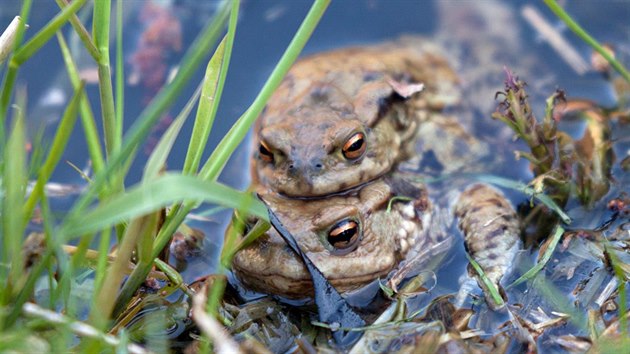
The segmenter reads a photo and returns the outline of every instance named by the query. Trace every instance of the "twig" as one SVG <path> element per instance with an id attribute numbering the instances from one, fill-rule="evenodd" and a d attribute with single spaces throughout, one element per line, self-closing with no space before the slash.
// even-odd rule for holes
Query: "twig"
<path id="1" fill-rule="evenodd" d="M 73 320 L 63 315 L 47 309 L 42 308 L 32 303 L 27 302 L 22 306 L 22 310 L 25 315 L 42 319 L 51 323 L 65 325 L 74 333 L 80 336 L 101 340 L 105 343 L 113 347 L 117 347 L 121 345 L 121 341 L 118 337 L 104 333 L 95 328 L 85 323 Z M 127 344 L 126 349 L 129 353 L 136 354 L 147 354 L 152 352 L 136 344 Z"/>
<path id="2" fill-rule="evenodd" d="M 582 75 L 588 70 L 588 65 L 586 62 L 580 55 L 554 27 L 550 25 L 540 13 L 540 12 L 530 5 L 524 5 L 521 10 L 521 14 L 523 17 L 557 53 L 577 74 Z"/>
<path id="3" fill-rule="evenodd" d="M 192 297 L 192 317 L 199 328 L 208 338 L 212 339 L 216 353 L 221 354 L 241 354 L 243 352 L 238 345 L 225 329 L 216 319 L 205 312 L 206 296 L 206 289 L 204 288 Z"/>

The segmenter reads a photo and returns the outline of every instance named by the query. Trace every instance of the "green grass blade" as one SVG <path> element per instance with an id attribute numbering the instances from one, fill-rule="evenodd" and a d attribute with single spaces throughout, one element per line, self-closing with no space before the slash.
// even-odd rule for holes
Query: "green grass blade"
<path id="1" fill-rule="evenodd" d="M 483 175 L 471 174 L 463 174 L 463 176 L 468 176 L 476 179 L 480 181 L 496 185 L 501 187 L 508 188 L 522 192 L 536 199 L 557 214 L 565 224 L 571 224 L 571 218 L 564 212 L 562 208 L 555 203 L 551 198 L 544 194 L 538 193 L 532 188 L 520 182 L 492 175 L 488 175 L 482 174 Z"/>
<path id="2" fill-rule="evenodd" d="M 51 235 L 51 225 L 54 221 L 50 211 L 50 206 L 44 194 L 41 204 L 42 217 L 44 225 L 44 230 L 46 237 L 47 247 L 44 253 L 29 270 L 24 283 L 12 303 L 13 307 L 8 315 L 4 324 L 6 328 L 10 328 L 19 317 L 23 304 L 32 298 L 35 286 L 46 266 L 48 266 L 51 258 L 59 245 L 54 244 L 55 239 Z M 53 270 L 48 275 L 49 279 L 53 277 Z M 59 267 L 62 267 L 58 256 L 57 261 Z M 51 309 L 54 305 L 54 302 L 51 302 Z M 50 289 L 52 290 L 52 285 Z"/>
<path id="3" fill-rule="evenodd" d="M 93 58 L 97 63 L 99 60 L 100 54 L 98 50 L 94 44 L 89 33 L 86 28 L 85 28 L 76 14 L 72 14 L 69 19 L 69 21 L 82 42 L 88 52 Z M 67 0 L 55 0 L 60 9 L 64 9 L 69 4 Z M 59 31 L 56 35 L 60 35 Z"/>
<path id="4" fill-rule="evenodd" d="M 553 280 L 548 279 L 542 272 L 535 280 L 529 284 L 531 290 L 546 300 L 555 311 L 569 315 L 568 322 L 575 326 L 581 331 L 586 332 L 588 327 L 587 317 L 582 307 L 578 308 L 575 303 L 567 298 L 566 290 L 561 290 L 554 284 Z"/>
<path id="5" fill-rule="evenodd" d="M 74 94 L 63 115 L 58 127 L 46 160 L 39 170 L 37 180 L 28 199 L 24 205 L 23 216 L 24 227 L 26 225 L 34 209 L 36 204 L 44 193 L 44 188 L 49 179 L 62 156 L 75 124 L 78 113 L 79 102 L 83 96 L 84 83 L 82 83 Z"/>
<path id="6" fill-rule="evenodd" d="M 106 271 L 108 258 L 108 254 L 110 247 L 111 243 L 112 229 L 107 228 L 100 233 L 98 249 L 98 258 L 96 266 L 95 275 L 95 280 L 94 284 L 95 288 L 101 288 L 103 282 L 106 275 Z"/>
<path id="7" fill-rule="evenodd" d="M 11 60 L 9 63 L 2 85 L 2 90 L 0 94 L 0 155 L 2 155 L 5 147 L 5 127 L 7 112 L 19 66 L 17 65 Z M 28 22 L 30 12 L 32 4 L 32 0 L 23 0 L 22 7 L 20 13 L 20 17 L 22 21 L 18 22 L 18 26 L 15 35 L 13 46 L 13 53 L 17 50 L 22 41 L 25 29 Z"/>
<path id="8" fill-rule="evenodd" d="M 258 95 L 252 104 L 233 126 L 225 137 L 221 141 L 210 157 L 200 173 L 203 179 L 208 180 L 215 180 L 221 172 L 227 161 L 236 148 L 244 138 L 253 123 L 262 111 L 268 100 L 278 86 L 297 58 L 323 15 L 331 0 L 316 0 L 312 6 L 288 47 Z"/>
<path id="9" fill-rule="evenodd" d="M 224 58 L 226 37 L 224 37 L 208 64 L 206 70 L 203 81 L 203 86 L 201 98 L 198 107 L 195 122 L 191 136 L 183 168 L 183 172 L 187 174 L 195 174 L 197 169 L 206 145 L 214 120 L 220 98 L 217 94 L 222 68 L 224 64 Z M 222 82 L 224 82 L 224 76 Z"/>
<path id="10" fill-rule="evenodd" d="M 95 0 L 94 4 L 93 19 L 93 36 L 95 45 L 100 52 L 104 48 L 109 48 L 109 32 L 110 26 L 111 4 L 111 0 Z"/>
<path id="11" fill-rule="evenodd" d="M 516 280 L 505 288 L 508 289 L 528 280 L 536 276 L 536 274 L 542 270 L 551 257 L 564 232 L 564 228 L 559 225 L 557 225 L 552 235 L 552 239 L 550 243 L 542 257 L 537 263 L 537 264 Z"/>
<path id="12" fill-rule="evenodd" d="M 197 115 L 183 170 L 185 174 L 192 174 L 197 172 L 216 114 L 222 93 L 223 88 L 227 75 L 236 29 L 240 0 L 233 0 L 228 27 L 228 32 L 224 40 L 220 43 L 208 65 L 204 79 L 204 89 L 200 103 L 198 108 Z"/>
<path id="13" fill-rule="evenodd" d="M 90 105 L 87 95 L 82 95 L 80 103 L 80 111 L 84 133 L 90 157 L 94 171 L 98 173 L 104 168 L 104 159 L 100 142 L 100 136 L 95 121 L 94 115 Z M 70 81 L 76 92 L 81 84 L 81 80 L 79 76 L 78 70 L 74 62 L 66 42 L 61 33 L 56 33 Z"/>
<path id="14" fill-rule="evenodd" d="M 505 305 L 505 303 L 498 290 L 494 283 L 488 278 L 480 265 L 466 252 L 466 256 L 469 262 L 478 275 L 481 280 L 485 286 L 490 295 L 496 306 L 501 307 Z"/>
<path id="15" fill-rule="evenodd" d="M 153 212 L 149 214 L 134 220 L 127 229 L 122 241 L 118 246 L 117 254 L 114 261 L 108 269 L 102 288 L 97 292 L 96 301 L 97 306 L 93 306 L 90 316 L 90 322 L 98 328 L 103 328 L 110 316 L 115 303 L 116 297 L 112 295 L 117 293 L 124 276 L 130 260 L 136 247 L 137 242 L 143 239 L 152 239 L 157 227 L 158 217 L 158 212 Z"/>
<path id="16" fill-rule="evenodd" d="M 248 246 L 255 240 L 266 232 L 270 228 L 270 224 L 265 221 L 257 221 L 254 225 L 247 233 L 238 244 L 236 244 L 232 247 L 228 247 L 224 244 L 220 258 L 220 264 L 227 268 L 231 265 L 233 259 L 237 251 Z M 231 236 L 229 232 L 226 238 Z M 231 237 L 233 239 L 235 237 Z"/>
<path id="17" fill-rule="evenodd" d="M 124 106 L 124 93 L 125 79 L 124 75 L 123 36 L 123 13 L 122 0 L 116 0 L 116 57 L 115 74 L 116 78 L 115 97 L 116 121 L 116 129 L 115 136 L 123 136 Z"/>
<path id="18" fill-rule="evenodd" d="M 0 279 L 3 285 L 0 291 L 0 306 L 8 305 L 12 296 L 13 288 L 21 277 L 23 265 L 22 258 L 22 242 L 24 230 L 23 219 L 23 210 L 19 206 L 23 205 L 27 178 L 27 169 L 25 144 L 26 140 L 24 110 L 26 106 L 26 93 L 22 92 L 18 98 L 18 105 L 15 111 L 13 126 L 3 157 L 5 163 L 1 182 L 4 194 L 2 201 L 2 246 L 0 264 Z M 5 311 L 0 311 L 2 317 Z"/>
<path id="19" fill-rule="evenodd" d="M 605 250 L 610 260 L 610 264 L 619 283 L 618 288 L 618 295 L 619 299 L 617 302 L 619 305 L 618 313 L 620 333 L 627 338 L 629 337 L 628 321 L 627 317 L 627 297 L 626 284 L 627 286 L 626 276 L 622 267 L 623 264 L 615 252 L 615 250 L 607 239 L 603 239 Z"/>
<path id="20" fill-rule="evenodd" d="M 171 151 L 173 145 L 181 129 L 191 112 L 197 99 L 199 98 L 201 87 L 199 87 L 176 118 L 163 135 L 150 156 L 144 168 L 143 181 L 151 180 L 155 178 L 159 175 L 160 171 L 165 165 L 166 160 Z"/>
<path id="21" fill-rule="evenodd" d="M 68 240 L 87 233 L 95 232 L 133 218 L 141 216 L 178 202 L 189 200 L 197 202 L 207 202 L 214 203 L 231 208 L 238 208 L 245 199 L 252 197 L 248 194 L 240 192 L 216 182 L 201 181 L 197 177 L 174 174 L 166 174 L 154 180 L 139 185 L 124 193 L 102 203 L 92 210 L 88 211 L 80 216 L 67 221 L 59 231 L 59 237 Z M 267 215 L 265 206 L 257 200 L 252 200 L 249 213 L 267 220 Z"/>
<path id="22" fill-rule="evenodd" d="M 85 4 L 86 0 L 74 0 L 70 5 L 66 7 L 46 25 L 30 40 L 18 49 L 11 61 L 19 66 L 27 60 L 49 40 L 69 19 L 69 18 Z"/>
<path id="23" fill-rule="evenodd" d="M 109 175 L 126 163 L 130 163 L 130 157 L 137 146 L 147 135 L 164 110 L 172 103 L 185 85 L 195 72 L 195 70 L 219 35 L 224 26 L 228 12 L 228 6 L 223 6 L 212 21 L 193 44 L 183 59 L 183 63 L 174 79 L 163 89 L 158 93 L 151 103 L 141 114 L 125 136 L 120 150 L 113 153 L 104 170 L 96 174 L 90 187 L 75 204 L 69 215 L 68 220 L 77 218 L 104 187 Z"/>
<path id="24" fill-rule="evenodd" d="M 99 79 L 98 83 L 101 102 L 101 111 L 106 152 L 109 157 L 113 151 L 119 150 L 121 144 L 122 136 L 116 135 L 117 129 L 116 114 L 114 102 L 114 98 L 111 75 L 109 48 L 110 16 L 111 12 L 111 5 L 110 0 L 96 0 L 94 4 L 93 29 L 94 42 L 99 51 L 98 72 Z M 122 176 L 114 176 L 114 185 L 117 190 L 122 190 Z"/>
<path id="25" fill-rule="evenodd" d="M 579 37 L 607 60 L 615 70 L 621 74 L 628 83 L 630 83 L 630 72 L 606 50 L 578 24 L 571 18 L 555 0 L 543 0 L 546 4 L 556 15 L 559 18 Z"/>

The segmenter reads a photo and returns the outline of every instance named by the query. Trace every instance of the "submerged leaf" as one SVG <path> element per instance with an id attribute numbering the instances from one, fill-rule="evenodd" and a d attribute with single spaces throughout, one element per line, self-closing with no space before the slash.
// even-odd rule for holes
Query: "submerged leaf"
<path id="1" fill-rule="evenodd" d="M 303 252 L 293 237 L 283 225 L 271 209 L 268 209 L 271 224 L 294 252 L 302 259 L 312 278 L 315 295 L 315 300 L 318 310 L 320 322 L 328 324 L 338 328 L 332 332 L 333 337 L 339 346 L 345 347 L 355 342 L 360 336 L 360 332 L 354 332 L 346 330 L 348 329 L 365 326 L 365 321 L 350 307 L 346 301 L 328 281 L 321 272 Z"/>

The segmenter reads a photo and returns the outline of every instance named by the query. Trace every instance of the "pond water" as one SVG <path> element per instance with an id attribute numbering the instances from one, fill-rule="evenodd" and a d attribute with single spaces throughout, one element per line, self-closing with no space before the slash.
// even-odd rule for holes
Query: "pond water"
<path id="1" fill-rule="evenodd" d="M 528 89 L 540 118 L 544 109 L 543 99 L 558 87 L 565 90 L 569 98 L 587 98 L 604 107 L 610 107 L 618 100 L 605 76 L 591 70 L 578 74 L 547 44 L 522 15 L 524 7 L 534 8 L 559 31 L 589 66 L 591 49 L 564 27 L 543 4 L 524 1 L 495 2 L 482 0 L 478 2 L 487 14 L 488 23 L 456 23 L 463 8 L 472 6 L 472 2 L 388 1 L 362 0 L 333 2 L 304 50 L 304 55 L 351 45 L 362 45 L 394 39 L 406 33 L 444 40 L 447 48 L 457 47 L 462 42 L 499 46 L 492 49 L 501 54 L 495 61 L 480 61 L 481 66 L 493 65 L 495 76 L 484 79 L 479 119 L 490 120 L 494 92 L 502 90 L 502 66 L 512 68 L 529 84 Z M 136 1 L 125 4 L 125 25 L 124 48 L 128 81 L 125 96 L 125 114 L 128 127 L 155 93 L 156 85 L 149 76 L 161 70 L 166 75 L 181 58 L 184 51 L 216 9 L 218 1 L 173 0 L 161 2 L 150 16 L 141 17 L 148 11 L 148 2 Z M 253 100 L 310 7 L 311 1 L 256 0 L 243 2 L 228 76 L 216 121 L 209 141 L 208 154 Z M 29 107 L 29 132 L 32 137 L 42 124 L 54 127 L 69 97 L 69 85 L 58 46 L 54 40 L 26 64 L 20 72 L 18 83 L 28 83 Z M 566 10 L 599 41 L 614 44 L 618 57 L 630 64 L 630 1 L 572 1 L 566 3 Z M 183 274 L 187 282 L 216 268 L 216 260 L 230 212 L 226 211 L 210 216 L 211 222 L 189 221 L 190 225 L 201 228 L 206 234 L 203 254 L 189 263 Z M 604 203 L 624 192 L 630 193 L 630 177 L 616 165 L 613 169 L 614 184 L 609 195 L 596 205 L 597 214 L 588 214 L 572 200 L 568 207 L 578 219 L 575 225 L 594 229 L 612 217 Z M 153 26 L 152 17 L 164 16 L 181 24 L 181 48 L 176 40 L 165 45 L 157 59 L 142 45 L 142 33 Z M 245 143 L 235 154 L 220 180 L 241 190 L 249 184 L 249 148 Z M 456 288 L 458 278 L 466 266 L 466 258 L 456 256 L 437 277 L 443 280 L 437 287 L 443 290 Z M 87 151 L 80 128 L 76 130 L 64 158 L 82 168 L 88 166 Z M 169 122 L 165 117 L 162 126 L 155 130 L 133 167 L 127 182 L 130 186 L 139 180 L 146 157 Z M 57 10 L 53 3 L 37 1 L 33 11 L 28 38 Z M 613 131 L 614 150 L 619 162 L 630 153 L 630 131 L 626 126 Z M 526 161 L 510 161 L 497 171 L 505 176 L 527 182 L 531 177 Z M 79 186 L 85 183 L 71 167 L 61 164 L 52 181 Z M 169 168 L 177 169 L 182 166 L 188 142 L 180 137 L 168 162 Z M 4 3 L 0 11 L 0 27 L 5 27 L 19 10 L 18 1 Z M 170 111 L 173 118 L 192 93 L 198 81 L 193 80 Z M 95 68 L 87 55 L 79 52 L 78 64 L 88 78 Z M 515 205 L 526 203 L 527 196 L 508 190 L 507 194 Z M 460 53 L 462 73 L 474 73 L 473 63 Z M 87 90 L 94 103 L 94 112 L 98 112 L 98 88 L 90 83 Z M 55 198 L 53 208 L 67 210 L 73 198 Z M 578 137 L 584 129 L 582 122 L 564 125 Z M 584 265 L 577 273 L 586 274 L 598 271 L 598 265 Z M 520 143 L 504 145 L 511 149 L 499 153 L 510 159 L 512 148 L 525 149 Z M 485 131 L 488 136 L 500 134 L 509 140 L 510 135 L 502 131 Z M 535 304 L 540 300 L 523 295 L 522 303 Z M 180 136 L 187 137 L 192 127 L 191 118 Z M 494 123 L 480 123 L 485 127 L 501 127 Z M 526 254 L 523 263 L 531 262 L 531 254 Z M 72 45 L 73 41 L 69 27 L 66 31 Z M 198 78 L 204 75 L 200 68 Z"/>

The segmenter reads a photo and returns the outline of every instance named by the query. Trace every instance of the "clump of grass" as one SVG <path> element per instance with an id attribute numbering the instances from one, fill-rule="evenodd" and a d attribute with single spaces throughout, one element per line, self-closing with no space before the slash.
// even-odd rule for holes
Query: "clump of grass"
<path id="1" fill-rule="evenodd" d="M 518 151 L 516 156 L 527 158 L 530 162 L 534 177 L 530 184 L 537 193 L 546 193 L 563 208 L 569 199 L 576 198 L 587 208 L 591 208 L 608 193 L 611 182 L 611 171 L 613 158 L 610 122 L 617 113 L 603 109 L 590 102 L 567 100 L 563 91 L 558 90 L 547 99 L 545 113 L 541 122 L 534 117 L 525 89 L 526 84 L 507 70 L 505 90 L 498 94 L 504 98 L 492 117 L 505 123 L 530 147 L 528 152 Z M 627 319 L 627 309 L 626 278 L 615 252 L 606 238 L 599 238 L 596 242 L 600 244 L 612 271 L 618 280 L 618 301 L 619 305 L 617 321 L 606 329 L 607 334 L 593 334 L 593 349 L 606 348 L 613 351 L 622 349 L 626 341 L 613 339 L 627 337 L 628 332 Z M 508 288 L 535 278 L 544 283 L 544 275 L 537 277 L 551 257 L 564 234 L 564 230 L 548 213 L 537 219 L 540 224 L 546 224 L 546 229 L 556 224 L 555 230 L 547 241 L 547 247 L 536 265 L 507 287 Z M 604 57 L 610 64 L 626 81 L 630 82 L 630 76 L 622 64 L 616 61 L 596 40 L 591 37 L 553 0 L 544 1 L 559 18 L 582 39 Z M 558 129 L 558 122 L 570 114 L 578 114 L 585 122 L 585 133 L 580 139 L 573 138 Z M 583 315 L 574 311 L 564 303 L 552 300 L 558 296 L 552 293 L 553 285 L 538 284 L 533 286 L 544 293 L 560 310 L 571 314 L 570 320 L 579 327 L 586 328 L 587 321 Z M 536 211 L 536 207 L 527 220 L 531 221 L 532 216 Z M 617 108 L 623 107 L 623 103 L 618 103 Z M 601 228 L 606 229 L 608 221 Z M 547 231 L 542 235 L 550 235 Z"/>
<path id="2" fill-rule="evenodd" d="M 556 90 L 546 101 L 545 113 L 541 122 L 534 115 L 525 88 L 527 84 L 506 69 L 505 91 L 496 94 L 503 97 L 492 117 L 505 123 L 513 130 L 517 137 L 523 140 L 531 151 L 516 151 L 517 157 L 529 159 L 535 178 L 530 184 L 536 192 L 548 194 L 560 207 L 565 206 L 573 191 L 584 205 L 590 205 L 606 194 L 609 188 L 612 151 L 609 139 L 610 131 L 607 120 L 596 114 L 583 114 L 588 126 L 582 139 L 576 140 L 558 129 L 558 122 L 562 116 L 556 109 L 564 107 L 567 102 L 564 91 Z"/>
<path id="3" fill-rule="evenodd" d="M 8 55 L 0 95 L 0 185 L 2 225 L 0 238 L 0 281 L 6 285 L 0 291 L 0 342 L 8 343 L 7 349 L 66 351 L 74 341 L 73 334 L 79 337 L 78 351 L 96 351 L 120 349 L 139 353 L 139 347 L 129 345 L 124 329 L 118 336 L 105 335 L 155 265 L 180 288 L 181 277 L 158 258 L 189 212 L 203 202 L 209 202 L 267 219 L 266 207 L 248 193 L 235 190 L 216 181 L 229 157 L 240 143 L 273 92 L 298 56 L 327 7 L 329 0 L 317 0 L 285 53 L 254 101 L 205 162 L 202 157 L 220 100 L 229 65 L 236 29 L 239 0 L 225 1 L 186 53 L 173 80 L 160 91 L 127 131 L 123 133 L 124 113 L 121 1 L 117 1 L 116 32 L 110 31 L 112 1 L 106 0 L 96 1 L 93 9 L 91 34 L 75 14 L 87 0 L 57 0 L 60 13 L 23 44 L 25 26 L 28 22 L 33 0 L 24 0 L 20 16 L 12 31 L 12 42 L 1 49 Z M 25 127 L 27 94 L 25 90 L 16 90 L 16 77 L 21 67 L 56 35 L 74 93 L 58 126 L 56 134 L 41 166 L 35 164 L 38 159 L 30 159 L 24 147 L 28 133 Z M 84 134 L 95 173 L 85 190 L 61 220 L 55 219 L 49 205 L 45 187 L 69 143 L 69 135 L 79 116 L 81 120 Z M 196 70 L 216 45 L 216 49 L 208 64 L 200 89 L 190 100 L 147 161 L 143 180 L 135 186 L 125 186 L 123 182 L 140 146 L 158 120 L 188 84 Z M 92 106 L 85 95 L 74 59 L 60 30 L 69 21 L 98 68 L 103 140 L 99 136 Z M 160 172 L 183 123 L 199 98 L 197 112 L 183 171 L 164 173 Z M 90 276 L 95 283 L 89 294 L 88 319 L 78 315 L 77 280 L 90 266 L 96 270 Z M 41 212 L 44 228 L 40 248 L 24 253 L 27 226 L 37 209 Z M 35 284 L 44 282 L 49 288 L 50 298 L 33 306 Z M 116 33 L 117 53 L 115 69 L 112 73 L 109 53 L 110 33 Z M 26 193 L 30 170 L 36 171 L 36 182 L 30 194 Z M 222 287 L 218 285 L 209 302 L 216 304 L 222 293 Z M 118 241 L 115 257 L 109 254 L 113 233 Z M 71 241 L 77 243 L 70 254 L 65 246 Z M 164 219 L 160 216 L 165 207 L 171 207 Z M 53 312 L 64 312 L 64 317 L 54 318 Z M 9 135 L 4 130 L 10 120 Z M 122 278 L 129 276 L 120 290 Z M 90 334 L 80 329 L 82 323 Z M 220 40 L 227 25 L 227 34 Z"/>

